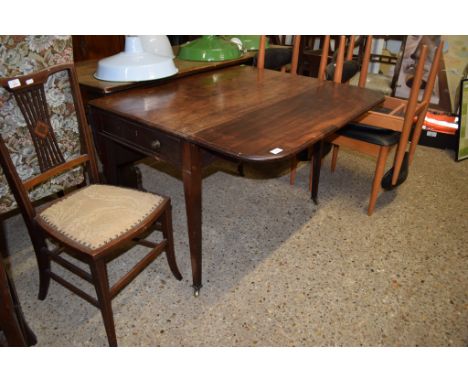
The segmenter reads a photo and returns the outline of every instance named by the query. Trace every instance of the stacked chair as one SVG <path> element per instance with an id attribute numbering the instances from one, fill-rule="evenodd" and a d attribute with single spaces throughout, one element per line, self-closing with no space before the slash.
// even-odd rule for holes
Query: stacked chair
<path id="1" fill-rule="evenodd" d="M 382 188 L 391 189 L 399 185 L 405 180 L 408 173 L 408 169 L 414 158 L 414 154 L 420 137 L 425 116 L 428 109 L 438 70 L 442 49 L 442 42 L 435 52 L 422 100 L 418 101 L 425 63 L 428 56 L 428 48 L 424 44 L 422 48 L 408 100 L 386 96 L 383 104 L 359 117 L 356 121 L 341 129 L 327 140 L 333 145 L 332 165 L 332 171 L 335 171 L 339 147 L 343 147 L 376 157 L 376 164 L 367 213 L 370 217 L 373 213 L 378 195 Z M 359 87 L 365 87 L 372 38 L 368 35 L 359 81 Z M 396 149 L 393 166 L 384 177 L 386 161 L 392 149 Z M 408 145 L 411 140 L 410 146 L 408 151 Z"/>
<path id="2" fill-rule="evenodd" d="M 376 164 L 367 213 L 370 217 L 373 213 L 379 193 L 382 189 L 392 189 L 404 182 L 408 174 L 408 169 L 414 158 L 414 154 L 420 137 L 425 116 L 428 109 L 438 70 L 442 51 L 442 42 L 434 53 L 431 67 L 422 99 L 418 101 L 420 93 L 424 68 L 428 54 L 427 46 L 422 47 L 418 63 L 412 83 L 411 91 L 408 99 L 402 99 L 386 96 L 383 104 L 366 113 L 325 140 L 333 146 L 333 151 L 331 169 L 335 172 L 339 148 L 344 147 L 369 155 L 376 158 Z M 353 75 L 355 71 L 360 71 L 359 76 L 358 87 L 365 87 L 369 65 L 372 43 L 372 36 L 366 36 L 365 43 L 360 46 L 359 60 L 355 62 L 353 54 L 356 39 L 352 36 L 340 36 L 333 61 L 329 63 L 330 36 L 324 36 L 322 48 L 322 52 L 318 74 L 318 80 L 332 80 L 337 83 L 347 82 Z M 309 186 L 315 201 L 317 193 L 318 182 L 314 184 L 313 179 L 318 179 L 318 175 L 313 173 L 320 170 L 322 151 L 314 152 L 311 161 Z M 385 167 L 389 152 L 396 149 L 392 168 L 385 175 Z M 291 167 L 290 183 L 294 184 L 297 160 L 293 160 Z"/>

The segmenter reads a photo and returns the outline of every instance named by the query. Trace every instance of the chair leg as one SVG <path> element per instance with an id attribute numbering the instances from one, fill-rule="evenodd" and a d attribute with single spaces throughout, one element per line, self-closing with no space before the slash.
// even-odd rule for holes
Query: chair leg
<path id="1" fill-rule="evenodd" d="M 334 172 L 336 168 L 337 159 L 338 155 L 339 147 L 338 145 L 333 145 L 332 159 L 331 164 L 331 172 Z"/>
<path id="2" fill-rule="evenodd" d="M 168 263 L 171 270 L 173 274 L 177 280 L 182 280 L 182 275 L 181 275 L 176 262 L 174 247 L 172 223 L 171 205 L 169 204 L 164 213 L 162 217 L 162 230 L 163 236 L 166 240 L 166 246 L 165 250 Z"/>
<path id="3" fill-rule="evenodd" d="M 379 152 L 373 182 L 371 192 L 368 209 L 368 215 L 371 216 L 375 207 L 377 197 L 381 189 L 381 183 L 384 172 L 386 162 L 389 152 L 389 147 L 381 146 Z"/>
<path id="4" fill-rule="evenodd" d="M 38 300 L 44 300 L 47 296 L 50 284 L 50 276 L 51 262 L 49 256 L 43 249 L 47 248 L 47 246 L 44 238 L 37 234 L 31 235 L 31 237 L 34 249 L 36 254 L 36 258 L 39 270 L 39 287 Z"/>
<path id="5" fill-rule="evenodd" d="M 7 243 L 5 227 L 4 221 L 0 216 L 0 255 L 3 259 L 8 260 L 9 258 L 9 251 Z"/>
<path id="6" fill-rule="evenodd" d="M 113 316 L 107 271 L 107 265 L 102 260 L 90 264 L 94 284 L 99 305 L 103 319 L 106 332 L 109 344 L 109 346 L 115 347 L 117 344 L 114 321 Z"/>
<path id="7" fill-rule="evenodd" d="M 48 291 L 50 283 L 50 264 L 51 264 L 49 256 L 42 250 L 47 248 L 46 240 L 38 226 L 33 222 L 25 216 L 23 214 L 24 221 L 25 221 L 34 250 L 38 266 L 39 274 L 39 288 L 38 299 L 43 300 L 46 298 Z"/>
<path id="8" fill-rule="evenodd" d="M 298 161 L 297 156 L 295 156 L 291 159 L 290 172 L 290 185 L 294 185 L 296 176 Z"/>

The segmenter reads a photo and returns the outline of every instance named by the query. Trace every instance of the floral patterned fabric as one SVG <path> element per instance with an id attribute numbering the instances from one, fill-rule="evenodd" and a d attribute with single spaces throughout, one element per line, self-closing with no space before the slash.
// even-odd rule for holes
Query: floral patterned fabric
<path id="1" fill-rule="evenodd" d="M 73 62 L 72 36 L 0 36 L 0 77 L 9 77 L 22 75 L 41 70 L 54 65 Z M 39 167 L 32 140 L 23 117 L 13 96 L 6 90 L 0 87 L 0 132 L 10 151 L 12 160 L 16 167 L 21 178 L 25 180 L 40 173 Z M 72 95 L 69 80 L 66 72 L 59 72 L 49 78 L 45 87 L 47 100 L 49 107 L 51 123 L 60 148 L 66 160 L 79 154 L 80 150 L 78 124 L 74 108 Z M 83 171 L 79 168 L 58 176 L 50 181 L 35 188 L 30 193 L 32 200 L 37 200 L 72 186 L 79 184 L 83 181 Z M 0 215 L 17 207 L 3 172 L 0 167 Z"/>

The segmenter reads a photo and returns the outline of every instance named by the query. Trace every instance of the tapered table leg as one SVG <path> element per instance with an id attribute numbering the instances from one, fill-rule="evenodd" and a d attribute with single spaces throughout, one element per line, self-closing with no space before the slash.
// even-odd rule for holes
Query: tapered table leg
<path id="1" fill-rule="evenodd" d="M 143 190 L 141 174 L 139 169 L 133 163 L 145 157 L 145 155 L 129 149 L 109 139 L 101 137 L 97 142 L 99 142 L 99 155 L 103 165 L 103 172 L 105 177 L 106 183 L 126 187 Z"/>
<path id="2" fill-rule="evenodd" d="M 201 157 L 201 153 L 199 147 L 188 142 L 184 142 L 182 150 L 182 174 L 183 178 L 186 209 L 190 251 L 192 271 L 194 293 L 197 297 L 202 286 L 202 193 L 201 186 L 202 176 L 201 172 L 202 168 Z"/>
<path id="3" fill-rule="evenodd" d="M 312 151 L 312 166 L 313 170 L 312 181 L 312 188 L 311 197 L 313 201 L 317 206 L 318 202 L 318 198 L 317 200 L 319 183 L 321 165 L 323 146 L 323 140 L 316 142 L 313 146 Z"/>

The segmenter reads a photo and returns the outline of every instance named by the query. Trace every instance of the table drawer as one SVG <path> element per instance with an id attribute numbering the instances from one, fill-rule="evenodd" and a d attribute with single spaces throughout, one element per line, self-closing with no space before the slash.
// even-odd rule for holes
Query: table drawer
<path id="1" fill-rule="evenodd" d="M 142 126 L 133 122 L 118 117 L 101 115 L 102 128 L 102 132 L 107 136 L 136 150 L 159 159 L 176 165 L 181 163 L 181 149 L 180 140 L 176 137 L 171 136 L 153 128 Z"/>

